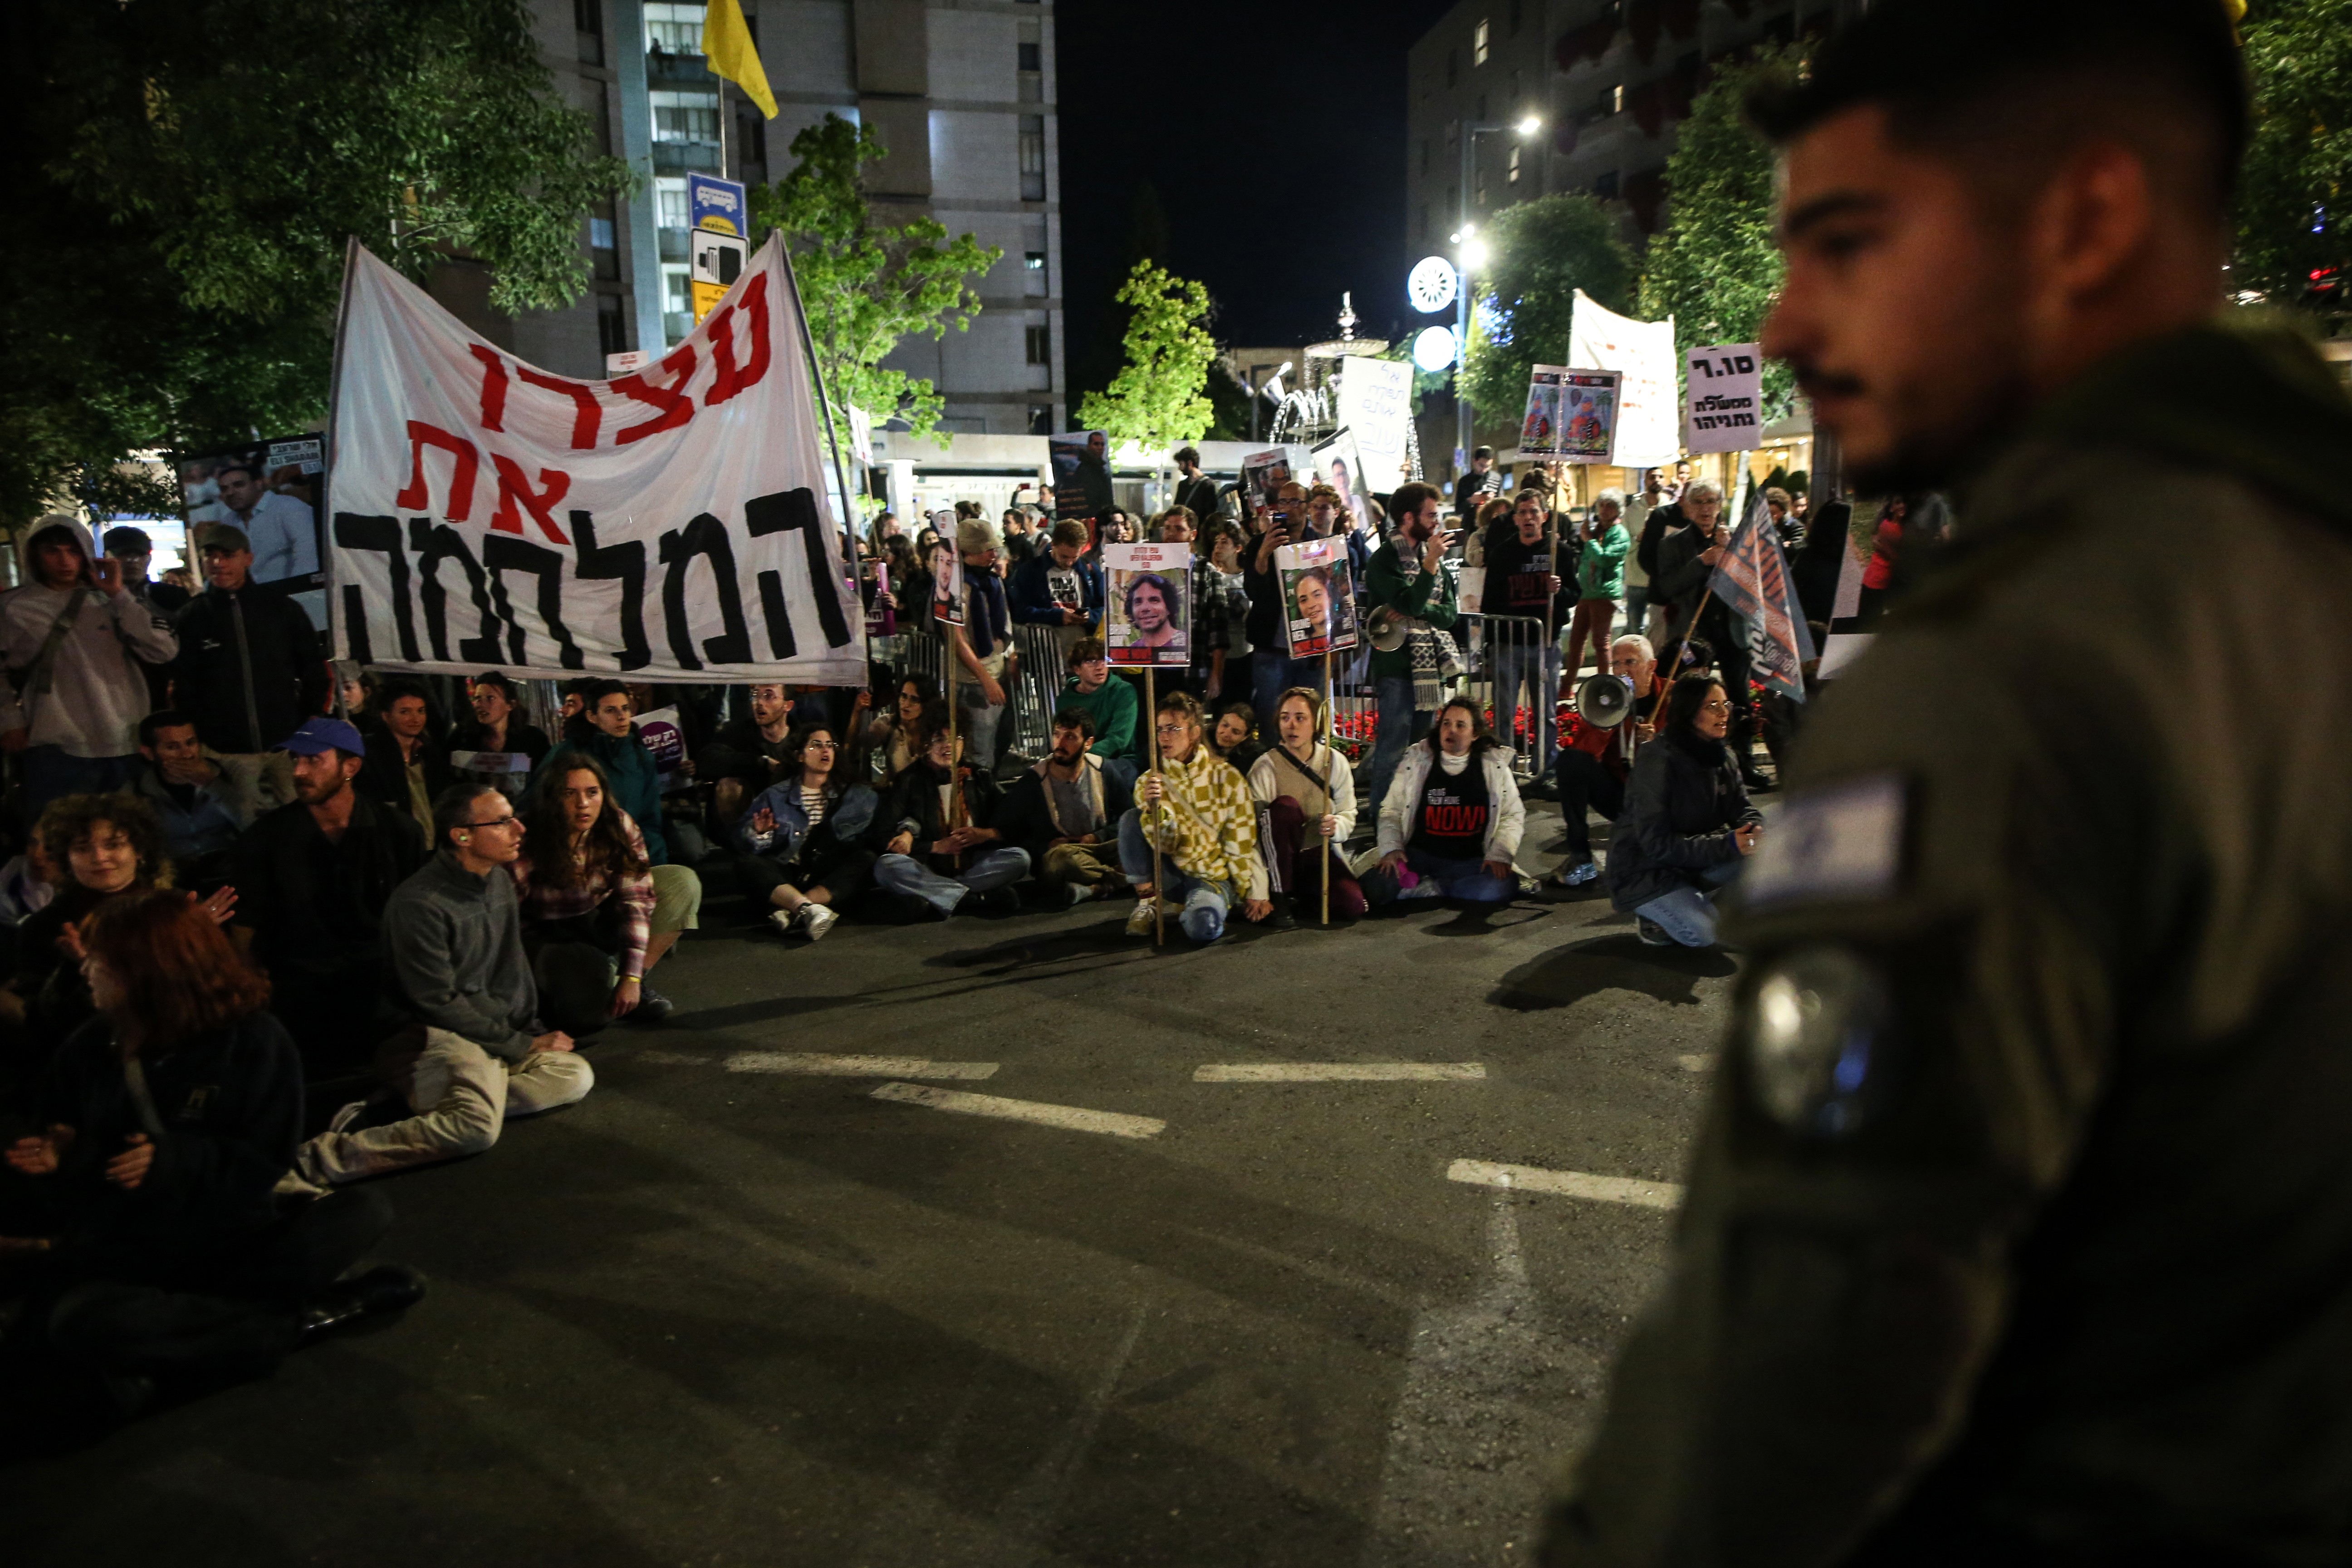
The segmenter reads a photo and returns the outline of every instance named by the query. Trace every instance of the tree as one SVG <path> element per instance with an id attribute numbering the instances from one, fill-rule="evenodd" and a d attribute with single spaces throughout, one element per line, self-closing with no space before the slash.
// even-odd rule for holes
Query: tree
<path id="1" fill-rule="evenodd" d="M 1534 364 L 1565 363 L 1575 293 L 1579 290 L 1614 310 L 1630 308 L 1635 279 L 1634 262 L 1612 216 L 1591 197 L 1580 194 L 1551 195 L 1506 207 L 1482 232 L 1488 257 L 1485 276 L 1477 280 L 1477 301 L 1461 384 L 1473 405 L 1517 421 Z"/>
<path id="2" fill-rule="evenodd" d="M 1149 448 L 1171 447 L 1201 438 L 1210 426 L 1213 407 L 1204 390 L 1217 347 L 1203 323 L 1211 309 L 1206 288 L 1200 282 L 1178 278 L 1150 261 L 1138 261 L 1115 300 L 1129 312 L 1124 342 L 1128 361 L 1102 395 L 1087 393 L 1077 413 L 1079 427 L 1104 429 L 1114 441 L 1132 440 Z"/>
<path id="3" fill-rule="evenodd" d="M 2352 307 L 2352 224 L 2346 221 L 2352 200 L 2352 0 L 2272 0 L 2251 9 L 2242 26 L 2246 58 L 2254 83 L 2253 125 L 2240 191 L 2232 282 L 2282 305 L 2305 304 L 2338 327 Z"/>
<path id="4" fill-rule="evenodd" d="M 0 249 L 11 289 L 0 311 L 0 347 L 13 371 L 0 399 L 0 516 L 21 520 L 67 490 L 102 509 L 162 510 L 178 499 L 121 461 L 142 448 L 189 449 L 302 426 L 325 412 L 334 313 L 348 239 L 354 237 L 418 282 L 460 254 L 490 269 L 492 305 L 502 310 L 565 305 L 586 287 L 581 229 L 593 204 L 630 187 L 625 164 L 596 154 L 592 122 L 555 100 L 523 0 L 29 0 L 11 39 L 19 52 L 4 114 L 12 152 L 7 223 Z"/>
<path id="5" fill-rule="evenodd" d="M 1741 100 L 1762 73 L 1792 71 L 1802 57 L 1802 46 L 1765 47 L 1746 59 L 1719 63 L 1682 123 L 1664 173 L 1669 205 L 1667 225 L 1651 242 L 1641 292 L 1641 312 L 1645 319 L 1675 318 L 1677 343 L 1684 348 L 1756 341 L 1784 272 L 1774 237 L 1773 154 L 1769 145 L 1742 119 Z M 1765 374 L 1765 416 L 1780 416 L 1789 407 L 1794 383 L 1786 366 L 1769 362 Z"/>
<path id="6" fill-rule="evenodd" d="M 987 271 L 1003 254 L 1000 247 L 983 247 L 969 233 L 948 244 L 946 227 L 926 216 L 892 228 L 871 223 L 863 166 L 887 154 L 872 125 L 855 125 L 830 112 L 822 122 L 801 131 L 790 146 L 797 165 L 784 178 L 750 193 L 755 241 L 781 229 L 791 251 L 827 394 L 835 405 L 862 407 L 877 419 L 902 418 L 918 436 L 933 432 L 944 404 L 930 381 L 882 366 L 904 338 L 919 332 L 941 339 L 950 324 L 964 331 L 982 305 L 966 279 Z"/>

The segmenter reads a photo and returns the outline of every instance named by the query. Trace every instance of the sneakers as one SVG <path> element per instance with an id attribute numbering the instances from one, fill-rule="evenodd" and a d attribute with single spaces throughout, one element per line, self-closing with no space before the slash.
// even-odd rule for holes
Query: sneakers
<path id="1" fill-rule="evenodd" d="M 427 1280 L 420 1271 L 406 1265 L 390 1264 L 375 1267 L 354 1278 L 328 1286 L 301 1311 L 298 1327 L 298 1343 L 306 1346 L 366 1317 L 406 1309 L 424 1298 Z"/>
<path id="2" fill-rule="evenodd" d="M 1591 884 L 1600 877 L 1600 868 L 1594 861 L 1586 859 L 1570 866 L 1565 866 L 1556 872 L 1550 879 L 1559 887 L 1573 888 Z"/>
<path id="3" fill-rule="evenodd" d="M 1125 923 L 1125 933 L 1132 937 L 1148 937 L 1154 933 L 1156 907 L 1153 900 L 1144 900 L 1139 901 Z"/>
<path id="4" fill-rule="evenodd" d="M 803 906 L 797 924 L 802 933 L 812 942 L 822 940 L 840 918 L 836 912 L 825 905 L 811 902 Z"/>
<path id="5" fill-rule="evenodd" d="M 641 981 L 638 1005 L 626 1016 L 628 1023 L 642 1026 L 658 1026 L 666 1022 L 674 1010 L 674 1003 L 648 983 Z"/>
<path id="6" fill-rule="evenodd" d="M 1643 943 L 1655 947 L 1672 947 L 1679 945 L 1664 927 L 1645 918 L 1637 918 L 1637 934 Z"/>
<path id="7" fill-rule="evenodd" d="M 975 898 L 979 912 L 986 916 L 998 917 L 1018 914 L 1021 910 L 1021 899 L 1017 886 L 1008 884 L 978 893 Z"/>

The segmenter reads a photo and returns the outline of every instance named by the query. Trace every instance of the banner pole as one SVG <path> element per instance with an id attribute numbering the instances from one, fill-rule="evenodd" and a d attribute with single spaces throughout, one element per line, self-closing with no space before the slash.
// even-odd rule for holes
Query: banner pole
<path id="1" fill-rule="evenodd" d="M 1164 819 L 1167 813 L 1165 799 L 1166 780 L 1160 773 L 1161 760 L 1158 740 L 1154 666 L 1147 665 L 1145 668 L 1147 722 L 1152 735 L 1151 748 L 1152 773 L 1159 778 L 1163 794 L 1154 818 Z M 1155 946 L 1164 945 L 1165 901 L 1161 886 L 1160 853 L 1156 833 L 1147 833 L 1151 847 L 1151 897 L 1153 901 Z"/>
<path id="2" fill-rule="evenodd" d="M 331 497 L 324 491 L 334 480 L 337 442 L 340 433 L 340 389 L 356 260 L 363 247 L 355 234 L 347 239 L 344 272 L 340 290 L 331 370 L 329 408 L 322 449 L 324 460 L 320 500 L 331 514 Z M 345 624 L 334 567 L 335 547 L 331 522 L 320 528 L 316 518 L 313 522 L 320 535 L 320 554 L 325 583 L 330 663 L 348 658 L 351 630 Z M 334 710 L 339 717 L 344 714 L 341 675 L 336 672 Z M 192 552 L 196 542 L 191 530 L 188 541 Z"/>
<path id="3" fill-rule="evenodd" d="M 803 350 L 816 393 L 816 402 L 824 417 L 834 469 L 845 513 L 854 513 L 854 503 L 846 482 L 830 398 L 814 349 L 814 336 L 789 251 L 779 237 L 777 242 L 782 271 L 791 288 Z M 855 609 L 866 670 L 865 679 L 870 685 L 872 658 L 871 641 L 859 587 L 855 516 L 845 515 L 842 518 L 844 548 L 848 572 L 849 604 L 844 606 L 845 612 Z"/>
<path id="4" fill-rule="evenodd" d="M 1333 654 L 1328 636 L 1323 658 L 1324 712 L 1324 738 L 1333 776 L 1337 775 L 1339 762 L 1331 739 L 1333 732 Z M 1318 820 L 1316 836 L 1320 852 L 1318 869 L 1321 890 L 1320 921 L 1326 927 L 1329 924 L 1330 888 L 1330 864 L 1336 847 L 1321 831 Z M 1327 799 L 1327 806 L 1337 804 Z"/>
<path id="5" fill-rule="evenodd" d="M 1711 580 L 1699 605 L 1684 628 L 1683 636 L 1677 642 L 1665 689 L 1660 691 L 1654 704 L 1650 721 L 1654 725 L 1671 690 L 1675 678 L 1678 676 L 1680 660 L 1689 640 L 1691 633 L 1712 597 Z"/>

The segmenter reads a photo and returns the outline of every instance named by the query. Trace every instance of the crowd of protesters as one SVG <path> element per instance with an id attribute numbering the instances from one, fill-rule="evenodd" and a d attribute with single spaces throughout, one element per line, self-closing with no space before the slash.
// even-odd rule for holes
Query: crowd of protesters
<path id="1" fill-rule="evenodd" d="M 50 516 L 24 533 L 20 587 L 0 596 L 0 641 L 13 679 L 0 703 L 19 854 L 0 868 L 0 1287 L 23 1301 L 0 1338 L 0 1384 L 35 1389 L 98 1427 L 163 1398 L 265 1373 L 297 1344 L 421 1295 L 422 1277 L 397 1265 L 359 1268 L 391 1224 L 390 1203 L 361 1179 L 488 1151 L 512 1119 L 579 1101 L 595 1082 L 583 1047 L 608 1028 L 657 1026 L 672 1012 L 656 973 L 713 893 L 795 945 L 822 940 L 841 921 L 929 921 L 1118 900 L 1132 937 L 1214 944 L 1236 929 L 1346 923 L 1442 900 L 1475 922 L 1538 888 L 1518 868 L 1531 801 L 1558 800 L 1568 889 L 1599 882 L 1645 942 L 1701 948 L 1714 942 L 1714 900 L 1760 840 L 1753 739 L 1771 740 L 1735 627 L 1706 604 L 1705 581 L 1730 536 L 1717 487 L 1661 473 L 1570 515 L 1540 469 L 1511 490 L 1484 448 L 1454 495 L 1412 481 L 1361 510 L 1331 486 L 1290 484 L 1255 500 L 1211 479 L 1186 447 L 1175 502 L 1155 517 L 1061 518 L 967 505 L 908 535 L 887 513 L 859 541 L 876 643 L 867 689 L 646 687 L 593 676 L 564 683 L 555 712 L 497 670 L 457 683 L 332 667 L 304 608 L 252 575 L 251 543 L 226 523 L 201 536 L 201 593 L 149 581 L 146 537 Z M 1190 548 L 1191 662 L 1145 688 L 1108 660 L 1103 542 L 1143 538 Z M 1318 536 L 1345 541 L 1363 645 L 1344 658 L 1348 687 L 1371 697 L 1369 723 L 1338 734 L 1322 660 L 1289 658 L 1275 552 Z M 1466 693 L 1463 566 L 1484 570 L 1486 614 L 1542 623 L 1547 638 L 1493 649 L 1493 710 Z M 1005 716 L 1023 650 L 1052 660 L 1049 742 L 1016 756 Z M 1632 715 L 1612 727 L 1573 717 L 1570 697 L 1588 655 L 1628 689 Z M 1906 521 L 1890 508 L 1864 592 L 1884 592 Z M 662 765 L 639 718 L 670 709 L 685 753 Z M 1802 542 L 1803 503 L 1777 489 L 1764 496 L 1783 541 Z M 961 618 L 933 614 L 950 556 L 961 564 Z M 1811 611 L 1822 574 L 1802 551 L 1791 567 Z M 938 639 L 938 678 L 908 657 L 916 638 Z M 1594 820 L 1610 825 L 1606 871 L 1592 848 Z"/>

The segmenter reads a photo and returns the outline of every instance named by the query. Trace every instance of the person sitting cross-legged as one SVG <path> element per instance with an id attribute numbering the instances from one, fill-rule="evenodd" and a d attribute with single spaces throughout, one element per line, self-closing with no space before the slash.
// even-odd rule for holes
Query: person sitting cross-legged
<path id="1" fill-rule="evenodd" d="M 1353 831 L 1357 805 L 1349 762 L 1322 742 L 1323 697 L 1316 689 L 1300 687 L 1283 691 L 1275 705 L 1278 743 L 1266 749 L 1250 767 L 1247 779 L 1253 797 L 1268 809 L 1275 864 L 1268 870 L 1282 890 L 1271 898 L 1278 911 L 1293 901 L 1301 912 L 1321 912 L 1323 879 L 1329 879 L 1329 908 L 1334 916 L 1354 920 L 1368 912 L 1362 889 L 1336 852 Z"/>
<path id="2" fill-rule="evenodd" d="M 541 1016 L 550 1026 L 575 1037 L 595 1035 L 609 1018 L 656 1026 L 668 1017 L 673 1004 L 650 984 L 649 974 L 687 930 L 698 929 L 702 884 L 695 870 L 679 865 L 651 866 L 635 819 L 610 796 L 605 771 L 587 752 L 574 751 L 542 773 L 524 801 L 524 848 L 506 868 L 519 897 L 524 946 L 531 958 Z"/>
<path id="3" fill-rule="evenodd" d="M 1255 806 L 1242 775 L 1207 744 L 1200 701 L 1181 691 L 1160 695 L 1154 720 L 1160 764 L 1139 778 L 1135 806 L 1120 818 L 1118 839 L 1122 870 L 1142 896 L 1126 925 L 1130 936 L 1152 935 L 1163 900 L 1188 937 L 1204 945 L 1223 936 L 1228 914 L 1237 908 L 1251 921 L 1264 921 L 1274 912 L 1269 900 L 1253 890 L 1263 889 L 1265 873 L 1257 845 Z M 1153 885 L 1153 847 L 1158 848 L 1160 883 Z"/>
<path id="4" fill-rule="evenodd" d="M 341 1279 L 388 1230 L 392 1205 L 375 1188 L 296 1198 L 276 1193 L 301 1135 L 304 1074 L 293 1043 L 267 1008 L 270 989 L 203 910 L 175 891 L 132 892 L 93 911 L 74 934 L 77 957 L 96 1010 L 64 1045 L 39 1106 L 41 1132 L 11 1142 L 5 1163 L 44 1196 L 58 1234 L 33 1276 L 27 1300 L 0 1345 L 0 1400 L 11 1405 L 2 1443 L 22 1436 L 27 1416 L 55 1438 L 91 1436 L 134 1415 L 161 1394 L 182 1397 L 272 1373 L 289 1351 L 360 1316 L 407 1307 L 425 1293 L 422 1275 L 394 1265 Z"/>
<path id="5" fill-rule="evenodd" d="M 1441 706 L 1433 731 L 1402 758 L 1380 813 L 1378 842 L 1379 865 L 1364 878 L 1365 893 L 1375 907 L 1427 896 L 1450 898 L 1475 910 L 1498 910 L 1517 890 L 1513 861 L 1524 826 L 1524 805 L 1511 770 L 1511 754 L 1493 735 L 1476 702 L 1457 697 Z"/>
<path id="6" fill-rule="evenodd" d="M 1130 783 L 1139 765 L 1138 688 L 1129 680 L 1113 676 L 1108 665 L 1106 645 L 1100 637 L 1087 637 L 1076 641 L 1070 653 L 1070 679 L 1057 700 L 1059 710 L 1078 710 L 1087 713 L 1091 725 L 1090 752 L 1118 767 Z"/>
<path id="7" fill-rule="evenodd" d="M 1638 936 L 1648 945 L 1706 948 L 1715 944 L 1715 898 L 1736 876 L 1763 834 L 1762 816 L 1748 798 L 1735 754 L 1727 741 L 1735 710 L 1720 680 L 1711 673 L 1695 672 L 1676 679 L 1668 697 L 1664 736 L 1638 752 L 1612 843 L 1606 877 L 1614 910 L 1636 915 Z"/>
<path id="8" fill-rule="evenodd" d="M 922 757 L 899 775 L 868 837 L 882 851 L 874 869 L 876 882 L 897 896 L 903 910 L 940 921 L 962 911 L 1016 912 L 1020 903 L 1015 885 L 1030 872 L 1030 855 L 1004 842 L 996 822 L 1003 795 L 988 769 L 961 761 L 961 738 L 927 714 Z M 951 812 L 951 791 L 961 791 L 961 805 Z"/>
<path id="9" fill-rule="evenodd" d="M 747 893 L 781 934 L 799 934 L 813 942 L 824 938 L 846 906 L 868 887 L 877 856 L 865 842 L 879 805 L 875 791 L 853 778 L 831 728 L 812 724 L 793 731 L 785 753 L 785 777 L 758 795 L 737 825 L 738 867 Z"/>
<path id="10" fill-rule="evenodd" d="M 1631 633 L 1615 640 L 1609 651 L 1610 671 L 1630 686 L 1633 708 L 1619 724 L 1603 729 L 1576 716 L 1552 765 L 1567 842 L 1567 855 L 1552 879 L 1561 887 L 1578 887 L 1592 882 L 1601 875 L 1592 855 L 1588 811 L 1614 823 L 1622 808 L 1633 755 L 1656 734 L 1650 716 L 1666 688 L 1657 676 L 1657 660 L 1647 637 Z"/>
<path id="11" fill-rule="evenodd" d="M 1118 825 L 1133 803 L 1125 770 L 1091 750 L 1094 721 L 1086 710 L 1071 705 L 1053 716 L 1053 745 L 1049 754 L 1017 777 L 1008 791 L 999 822 L 1008 838 L 1028 851 L 1048 900 L 1074 904 L 1111 894 L 1125 886 L 1117 847 Z"/>
<path id="12" fill-rule="evenodd" d="M 484 1152 L 496 1143 L 507 1120 L 572 1103 L 589 1093 L 594 1075 L 567 1033 L 537 1029 L 538 993 L 521 935 L 519 901 L 507 866 L 520 854 L 524 824 L 503 795 L 483 784 L 452 784 L 434 804 L 437 850 L 389 900 L 381 922 L 397 996 L 414 1026 L 379 1058 L 395 1090 L 415 1114 L 388 1123 L 359 1127 L 365 1101 L 347 1106 L 296 1154 L 296 1173 L 319 1187 Z"/>

